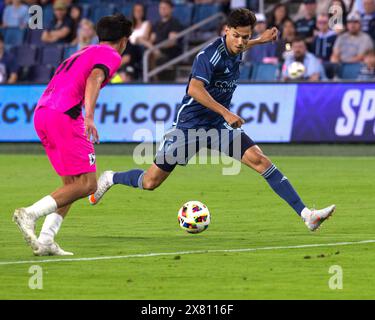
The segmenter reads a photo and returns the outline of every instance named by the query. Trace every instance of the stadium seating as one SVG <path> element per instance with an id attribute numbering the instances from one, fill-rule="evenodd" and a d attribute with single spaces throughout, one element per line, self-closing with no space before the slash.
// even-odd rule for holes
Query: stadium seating
<path id="1" fill-rule="evenodd" d="M 339 68 L 338 73 L 339 78 L 346 80 L 353 80 L 357 79 L 362 65 L 359 63 L 343 63 L 345 64 L 341 64 Z"/>
<path id="2" fill-rule="evenodd" d="M 252 66 L 248 64 L 245 64 L 240 66 L 240 74 L 239 81 L 247 81 L 251 78 L 251 74 Z"/>
<path id="3" fill-rule="evenodd" d="M 81 10 L 81 17 L 84 18 L 89 19 L 91 15 L 92 9 L 92 8 L 91 4 L 87 3 L 79 3 L 78 5 L 80 6 Z"/>
<path id="4" fill-rule="evenodd" d="M 96 5 L 101 3 L 103 1 L 99 0 L 79 0 L 78 3 L 81 4 L 89 4 Z"/>
<path id="5" fill-rule="evenodd" d="M 259 0 L 247 0 L 247 8 L 248 8 L 253 11 L 256 12 L 260 11 L 259 10 Z"/>
<path id="6" fill-rule="evenodd" d="M 50 65 L 36 65 L 32 67 L 28 76 L 28 80 L 31 82 L 40 83 L 46 83 L 51 79 L 54 68 Z"/>
<path id="7" fill-rule="evenodd" d="M 117 11 L 120 13 L 124 14 L 125 16 L 130 18 L 132 13 L 133 4 L 131 3 L 125 3 L 122 5 L 117 7 Z"/>
<path id="8" fill-rule="evenodd" d="M 51 66 L 57 67 L 61 61 L 62 60 L 64 48 L 61 46 L 51 45 L 50 45 L 43 47 L 41 50 L 40 59 L 40 63 L 43 65 L 53 65 Z"/>
<path id="9" fill-rule="evenodd" d="M 71 55 L 77 51 L 77 46 L 66 46 L 64 49 L 63 56 L 63 60 L 65 60 L 71 56 Z"/>
<path id="10" fill-rule="evenodd" d="M 33 29 L 28 29 L 26 37 L 26 43 L 31 44 L 33 44 L 37 46 L 43 46 L 44 44 L 41 39 L 41 37 L 43 32 L 44 31 L 39 29 L 31 30 Z"/>
<path id="11" fill-rule="evenodd" d="M 34 45 L 24 44 L 15 48 L 15 53 L 17 64 L 21 67 L 29 67 L 34 65 L 38 63 L 38 47 Z"/>
<path id="12" fill-rule="evenodd" d="M 193 12 L 193 8 L 194 8 L 193 4 L 179 4 L 174 6 L 173 16 L 179 20 L 184 27 L 190 26 L 192 20 Z"/>
<path id="13" fill-rule="evenodd" d="M 221 5 L 217 4 L 198 4 L 200 5 L 195 5 L 194 10 L 192 21 L 195 24 L 199 22 L 220 12 L 221 10 Z M 208 23 L 200 30 L 204 31 L 212 31 L 217 29 L 217 21 L 213 21 L 215 22 Z"/>
<path id="14" fill-rule="evenodd" d="M 95 23 L 97 23 L 101 17 L 114 14 L 116 10 L 116 6 L 115 5 L 111 3 L 112 4 L 101 4 L 93 6 L 90 17 L 90 20 L 94 22 Z"/>
<path id="15" fill-rule="evenodd" d="M 18 64 L 22 70 L 23 75 L 29 74 L 29 69 L 39 63 L 40 64 L 56 67 L 61 61 L 67 58 L 77 50 L 77 46 L 65 45 L 47 45 L 41 41 L 43 30 L 35 29 L 37 30 L 14 28 L 0 28 L 0 33 L 4 36 L 5 49 L 9 51 L 16 56 Z M 145 5 L 146 11 L 146 18 L 153 23 L 160 19 L 159 12 L 159 0 L 146 0 L 142 1 L 134 0 L 79 0 L 74 3 L 82 8 L 82 17 L 89 19 L 95 23 L 103 16 L 115 13 L 120 12 L 130 18 L 132 10 L 135 3 L 139 2 Z M 190 2 L 182 0 L 174 0 L 174 5 L 173 16 L 178 19 L 185 28 L 201 21 L 222 11 L 222 6 L 216 3 L 212 4 L 194 4 Z M 239 81 L 275 81 L 279 80 L 280 72 L 280 66 L 269 64 L 249 64 L 241 66 Z M 187 36 L 182 40 L 185 50 L 210 39 L 216 36 L 219 26 L 218 19 L 207 24 L 198 30 Z M 362 64 L 353 63 L 346 64 L 336 64 L 332 67 L 326 68 L 333 72 L 329 79 L 334 77 L 345 80 L 357 80 Z M 43 7 L 43 28 L 46 28 L 53 18 L 53 5 L 47 5 Z M 42 79 L 44 82 L 44 76 L 49 73 L 50 69 L 36 69 L 33 75 L 34 79 Z M 247 0 L 247 6 L 255 10 L 258 5 L 258 0 Z"/>
<path id="16" fill-rule="evenodd" d="M 34 45 L 24 44 L 22 45 L 14 48 L 14 55 L 15 55 L 18 66 L 18 81 L 23 82 L 23 81 L 27 81 L 29 80 L 30 72 L 33 67 L 39 63 L 38 58 L 38 51 L 39 53 L 38 47 Z"/>
<path id="17" fill-rule="evenodd" d="M 159 12 L 159 4 L 157 3 L 152 3 L 147 6 L 146 12 L 146 16 L 147 20 L 148 20 L 153 24 L 154 24 L 160 19 Z"/>
<path id="18" fill-rule="evenodd" d="M 278 80 L 279 72 L 279 65 L 270 64 L 266 64 L 260 63 L 262 64 L 254 64 L 252 69 L 251 76 L 251 80 L 256 81 L 274 81 Z"/>

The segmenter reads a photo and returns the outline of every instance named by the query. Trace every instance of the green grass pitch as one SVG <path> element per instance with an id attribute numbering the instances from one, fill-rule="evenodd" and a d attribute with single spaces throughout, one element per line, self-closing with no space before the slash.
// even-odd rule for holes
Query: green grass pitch
<path id="1" fill-rule="evenodd" d="M 112 256 L 112 259 L 45 263 L 39 260 L 52 259 L 67 259 L 56 257 L 34 257 L 22 238 L 11 217 L 15 208 L 31 204 L 59 186 L 60 180 L 54 173 L 44 155 L 4 155 L 0 156 L 1 198 L 0 245 L 0 299 L 375 299 L 375 243 L 297 248 L 284 248 L 254 251 L 180 254 L 184 251 L 239 249 L 353 242 L 375 239 L 374 189 L 375 163 L 372 157 L 299 157 L 278 156 L 271 158 L 294 185 L 306 204 L 321 207 L 335 203 L 338 211 L 315 233 L 309 232 L 297 215 L 273 193 L 263 178 L 244 166 L 239 176 L 223 176 L 220 165 L 193 165 L 177 168 L 163 186 L 151 193 L 116 185 L 97 206 L 91 207 L 85 198 L 74 204 L 56 239 L 64 249 L 75 253 L 74 259 Z M 177 211 L 184 202 L 195 199 L 206 203 L 212 215 L 212 221 L 207 231 L 197 235 L 188 234 L 179 228 L 177 221 Z M 135 167 L 131 156 L 106 156 L 98 154 L 99 172 L 105 169 L 124 170 Z M 29 267 L 37 264 L 43 269 L 43 290 L 29 289 Z M 329 289 L 330 266 L 339 265 L 343 272 L 343 289 Z M 169 255 L 120 258 L 114 257 L 153 253 L 176 253 Z M 26 264 L 1 264 L 5 262 L 33 260 Z"/>

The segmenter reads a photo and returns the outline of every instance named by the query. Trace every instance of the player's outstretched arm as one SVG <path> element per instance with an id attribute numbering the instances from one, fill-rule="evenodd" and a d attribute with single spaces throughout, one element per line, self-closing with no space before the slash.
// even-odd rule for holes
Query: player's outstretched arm
<path id="1" fill-rule="evenodd" d="M 268 29 L 259 37 L 255 39 L 249 40 L 247 45 L 244 51 L 245 51 L 256 45 L 264 44 L 272 41 L 276 41 L 278 37 L 279 31 L 276 27 L 274 27 L 269 29 Z"/>
<path id="2" fill-rule="evenodd" d="M 88 139 L 95 143 L 95 142 L 99 143 L 99 136 L 96 127 L 94 123 L 94 115 L 96 104 L 97 98 L 98 98 L 102 83 L 105 81 L 105 76 L 104 72 L 100 69 L 94 69 L 91 73 L 86 82 L 85 95 L 85 133 Z"/>
<path id="3" fill-rule="evenodd" d="M 212 97 L 205 88 L 203 82 L 199 80 L 192 78 L 189 84 L 188 93 L 195 101 L 221 115 L 225 119 L 228 124 L 234 128 L 240 127 L 244 124 L 244 120 L 235 114 L 231 112 L 226 108 L 222 105 L 213 99 Z"/>

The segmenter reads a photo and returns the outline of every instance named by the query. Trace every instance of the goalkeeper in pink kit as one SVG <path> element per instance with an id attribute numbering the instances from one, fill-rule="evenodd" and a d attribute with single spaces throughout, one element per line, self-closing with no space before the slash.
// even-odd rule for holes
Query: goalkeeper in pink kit
<path id="1" fill-rule="evenodd" d="M 106 16 L 99 20 L 96 29 L 100 44 L 89 46 L 75 53 L 60 65 L 38 102 L 34 117 L 34 126 L 49 159 L 56 173 L 61 177 L 63 184 L 60 188 L 28 207 L 16 209 L 13 216 L 13 220 L 18 226 L 26 241 L 31 247 L 36 255 L 73 255 L 60 248 L 54 239 L 72 203 L 95 192 L 97 188 L 94 142 L 99 142 L 99 137 L 94 122 L 94 112 L 100 89 L 105 86 L 120 66 L 122 54 L 126 47 L 128 39 L 132 31 L 131 22 L 122 15 Z M 39 238 L 35 235 L 35 226 L 37 219 L 46 216 Z M 82 116 L 82 107 L 85 107 L 85 117 Z"/>

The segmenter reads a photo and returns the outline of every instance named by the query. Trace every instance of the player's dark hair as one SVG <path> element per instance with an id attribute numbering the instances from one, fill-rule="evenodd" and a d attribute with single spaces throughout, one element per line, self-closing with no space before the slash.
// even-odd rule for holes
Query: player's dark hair
<path id="1" fill-rule="evenodd" d="M 132 25 L 131 21 L 126 18 L 123 14 L 114 14 L 116 15 L 106 16 L 101 18 L 98 22 L 96 26 L 96 32 L 100 42 L 105 41 L 112 42 L 116 42 L 120 40 L 124 37 L 129 38 L 132 32 Z"/>
<path id="2" fill-rule="evenodd" d="M 251 26 L 252 30 L 256 23 L 256 19 L 255 14 L 251 11 L 245 8 L 239 8 L 231 11 L 228 17 L 227 22 L 227 26 L 230 27 L 234 27 L 232 28 Z"/>
<path id="3" fill-rule="evenodd" d="M 4 39 L 2 34 L 0 32 L 0 42 L 4 42 Z"/>

